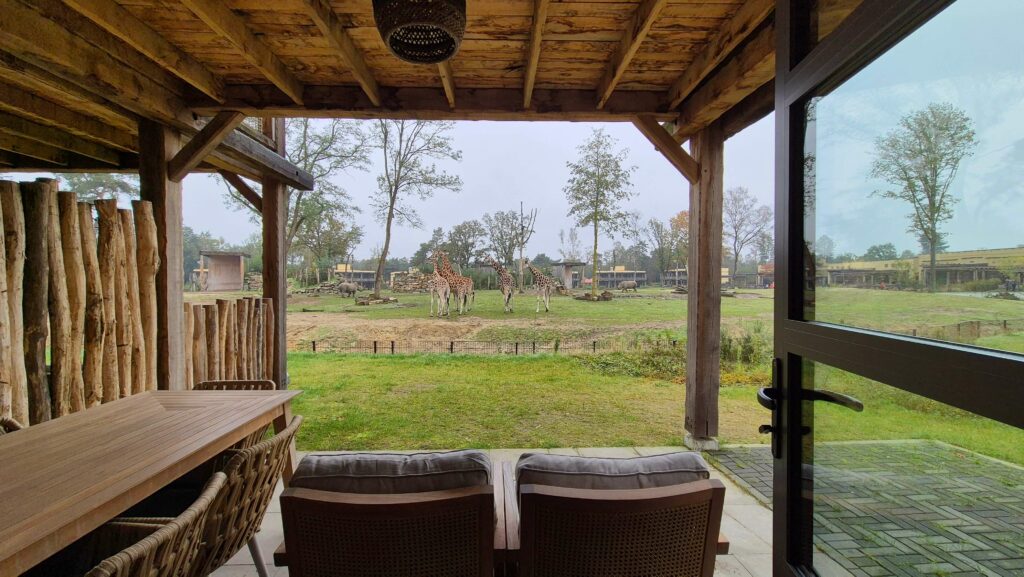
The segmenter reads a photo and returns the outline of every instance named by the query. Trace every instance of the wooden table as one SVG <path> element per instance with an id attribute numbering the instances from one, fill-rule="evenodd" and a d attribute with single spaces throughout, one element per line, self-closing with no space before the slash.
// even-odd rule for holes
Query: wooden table
<path id="1" fill-rule="evenodd" d="M 290 419 L 290 401 L 301 391 L 154 391 L 132 396 L 0 437 L 0 576 L 17 575 L 27 570 L 253 432 L 272 422 L 276 431 L 284 429 Z M 294 459 L 286 465 L 286 481 L 291 475 Z"/>

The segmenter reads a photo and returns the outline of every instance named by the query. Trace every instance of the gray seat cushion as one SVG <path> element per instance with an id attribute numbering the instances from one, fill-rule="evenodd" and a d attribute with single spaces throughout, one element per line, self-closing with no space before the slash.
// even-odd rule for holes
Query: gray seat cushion
<path id="1" fill-rule="evenodd" d="M 586 489 L 618 490 L 639 489 L 676 485 L 710 478 L 708 466 L 699 453 L 687 452 L 677 452 L 660 455 L 630 458 L 598 458 L 530 453 L 523 454 L 517 463 L 516 470 L 517 487 L 530 484 Z"/>
<path id="2" fill-rule="evenodd" d="M 491 462 L 483 451 L 469 450 L 407 454 L 362 453 L 306 456 L 300 462 L 289 486 L 346 493 L 377 494 L 397 494 L 435 491 L 487 485 L 491 484 Z"/>

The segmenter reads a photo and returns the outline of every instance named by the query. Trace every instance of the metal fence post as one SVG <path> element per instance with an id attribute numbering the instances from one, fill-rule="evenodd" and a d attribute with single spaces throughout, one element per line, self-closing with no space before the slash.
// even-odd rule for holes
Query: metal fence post
<path id="1" fill-rule="evenodd" d="M 519 352 L 519 344 L 518 342 L 519 341 L 515 342 L 515 355 L 518 356 Z"/>
<path id="2" fill-rule="evenodd" d="M 392 339 L 390 348 L 390 352 L 393 356 L 395 353 L 395 341 L 393 340 Z"/>
<path id="3" fill-rule="evenodd" d="M 597 342 L 596 340 L 592 342 L 592 348 L 594 353 L 596 353 L 597 347 Z"/>
<path id="4" fill-rule="evenodd" d="M 454 354 L 454 341 L 450 341 L 449 346 L 449 352 L 450 354 Z"/>
<path id="5" fill-rule="evenodd" d="M 316 340 L 312 340 L 312 352 L 316 353 L 317 351 L 317 344 Z"/>
<path id="6" fill-rule="evenodd" d="M 373 354 L 375 354 L 376 355 L 378 351 L 378 347 L 377 342 L 375 339 L 373 342 Z"/>

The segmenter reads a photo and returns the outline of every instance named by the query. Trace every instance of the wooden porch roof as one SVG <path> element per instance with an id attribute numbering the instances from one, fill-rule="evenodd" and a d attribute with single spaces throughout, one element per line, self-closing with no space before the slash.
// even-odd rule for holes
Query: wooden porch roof
<path id="1" fill-rule="evenodd" d="M 669 123 L 678 144 L 721 117 L 728 136 L 771 111 L 774 64 L 773 0 L 467 0 L 467 32 L 457 56 L 442 65 L 413 65 L 389 54 L 374 24 L 371 0 L 0 0 L 0 169 L 93 170 L 134 170 L 138 164 L 137 121 L 149 118 L 192 137 L 218 112 L 237 111 L 249 116 L 409 117 L 435 119 L 646 121 L 647 134 L 656 121 Z M 224 116 L 218 130 L 231 132 L 194 170 L 224 170 L 257 178 L 268 171 L 295 185 L 303 181 L 274 159 L 272 142 Z M 647 136 L 665 141 L 661 131 Z"/>

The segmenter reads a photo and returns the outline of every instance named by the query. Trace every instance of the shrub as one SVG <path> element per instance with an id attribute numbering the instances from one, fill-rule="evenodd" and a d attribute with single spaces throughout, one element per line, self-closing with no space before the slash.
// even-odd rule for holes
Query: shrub
<path id="1" fill-rule="evenodd" d="M 971 281 L 959 284 L 954 286 L 954 290 L 962 292 L 986 292 L 998 290 L 1003 283 L 1003 281 L 999 279 L 984 279 L 986 280 Z"/>

